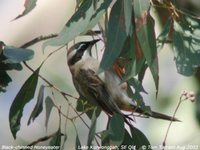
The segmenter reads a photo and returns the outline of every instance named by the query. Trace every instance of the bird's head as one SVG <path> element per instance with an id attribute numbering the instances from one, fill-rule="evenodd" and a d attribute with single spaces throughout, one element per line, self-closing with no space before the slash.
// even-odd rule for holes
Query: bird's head
<path id="1" fill-rule="evenodd" d="M 67 54 L 68 64 L 69 65 L 73 65 L 80 60 L 81 60 L 85 53 L 90 53 L 91 55 L 91 49 L 94 44 L 100 40 L 101 39 L 95 39 L 97 40 L 87 41 L 77 43 L 71 47 L 69 49 Z"/>

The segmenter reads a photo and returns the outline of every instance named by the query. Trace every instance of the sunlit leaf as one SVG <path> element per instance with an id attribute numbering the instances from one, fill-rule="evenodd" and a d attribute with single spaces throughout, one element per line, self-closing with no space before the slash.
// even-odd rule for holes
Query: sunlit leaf
<path id="1" fill-rule="evenodd" d="M 124 19 L 124 13 L 123 0 L 117 0 L 113 7 L 112 8 L 109 19 L 108 26 L 108 30 L 106 34 L 107 40 L 103 57 L 101 61 L 100 66 L 98 73 L 99 73 L 108 68 L 113 64 L 116 59 L 120 54 L 123 48 L 125 41 L 127 37 L 126 33 L 126 29 Z"/>
<path id="2" fill-rule="evenodd" d="M 21 12 L 23 13 L 19 15 L 13 20 L 15 20 L 22 17 L 26 15 L 34 9 L 36 5 L 37 0 L 25 0 L 24 6 L 25 8 L 23 12 Z"/>
<path id="3" fill-rule="evenodd" d="M 33 51 L 29 49 L 27 49 L 17 48 L 9 46 L 5 46 L 5 48 L 3 52 L 3 54 L 7 59 L 8 62 L 13 63 L 18 63 L 22 61 L 26 61 L 32 59 L 34 55 L 34 51 Z"/>
<path id="4" fill-rule="evenodd" d="M 124 137 L 125 130 L 124 125 L 124 119 L 122 115 L 117 113 L 113 115 L 110 121 L 109 126 L 109 135 L 111 142 L 111 144 L 118 146 L 122 144 Z"/>
<path id="5" fill-rule="evenodd" d="M 47 130 L 47 127 L 48 123 L 52 108 L 53 108 L 54 104 L 51 98 L 52 97 L 47 96 L 45 100 L 46 113 L 45 126 Z"/>
<path id="6" fill-rule="evenodd" d="M 78 9 L 70 19 L 62 30 L 57 37 L 50 40 L 44 43 L 43 47 L 44 49 L 47 45 L 56 46 L 62 45 L 66 44 L 72 40 L 77 36 L 84 32 L 86 32 L 94 27 L 110 5 L 110 3 L 113 1 L 109 0 L 101 0 L 97 1 L 91 0 L 87 0 L 82 2 L 80 7 Z"/>
<path id="7" fill-rule="evenodd" d="M 27 125 L 29 125 L 31 122 L 32 119 L 32 123 L 35 119 L 36 118 L 37 118 L 42 111 L 43 109 L 43 104 L 44 94 L 44 90 L 45 86 L 43 84 L 40 88 L 39 93 L 37 98 L 37 102 L 29 118 Z"/>
<path id="8" fill-rule="evenodd" d="M 38 75 L 40 68 L 38 68 L 25 82 L 16 96 L 11 106 L 9 113 L 9 122 L 11 131 L 14 138 L 16 138 L 16 134 L 19 129 L 20 131 L 20 122 L 22 115 L 24 107 L 34 96 L 38 80 Z"/>

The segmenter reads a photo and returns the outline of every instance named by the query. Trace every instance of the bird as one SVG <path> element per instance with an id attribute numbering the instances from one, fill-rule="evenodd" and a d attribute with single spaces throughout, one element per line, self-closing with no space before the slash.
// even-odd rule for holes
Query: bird
<path id="1" fill-rule="evenodd" d="M 142 108 L 138 107 L 136 102 L 132 98 L 128 96 L 127 89 L 127 83 L 125 82 L 122 83 L 122 79 L 121 78 L 112 67 L 98 74 L 97 73 L 101 62 L 91 55 L 92 47 L 101 39 L 95 39 L 90 41 L 85 41 L 79 42 L 70 47 L 67 52 L 67 63 L 72 76 L 72 80 L 75 87 L 80 96 L 87 100 L 92 105 L 100 107 L 103 111 L 112 116 L 114 113 L 118 113 L 124 115 L 123 111 L 135 113 L 149 117 L 171 121 L 179 121 L 177 118 L 153 111 L 144 111 Z"/>

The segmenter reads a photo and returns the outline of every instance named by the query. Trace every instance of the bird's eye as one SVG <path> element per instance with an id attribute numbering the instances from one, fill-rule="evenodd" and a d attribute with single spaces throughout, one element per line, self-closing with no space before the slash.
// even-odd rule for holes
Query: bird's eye
<path id="1" fill-rule="evenodd" d="M 84 43 L 82 44 L 80 44 L 78 48 L 78 50 L 83 50 L 87 49 L 87 45 Z"/>

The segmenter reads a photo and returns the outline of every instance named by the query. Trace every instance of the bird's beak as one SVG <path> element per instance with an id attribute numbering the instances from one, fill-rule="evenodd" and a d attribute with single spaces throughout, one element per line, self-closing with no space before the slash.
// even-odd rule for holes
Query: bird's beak
<path id="1" fill-rule="evenodd" d="M 99 41 L 100 41 L 100 39 L 96 39 L 91 41 L 91 45 L 93 45 Z"/>
<path id="2" fill-rule="evenodd" d="M 90 46 L 91 48 L 89 50 L 89 55 L 92 56 L 92 54 L 91 49 L 93 45 L 99 41 L 100 41 L 100 39 L 96 39 L 91 41 L 90 42 Z"/>

